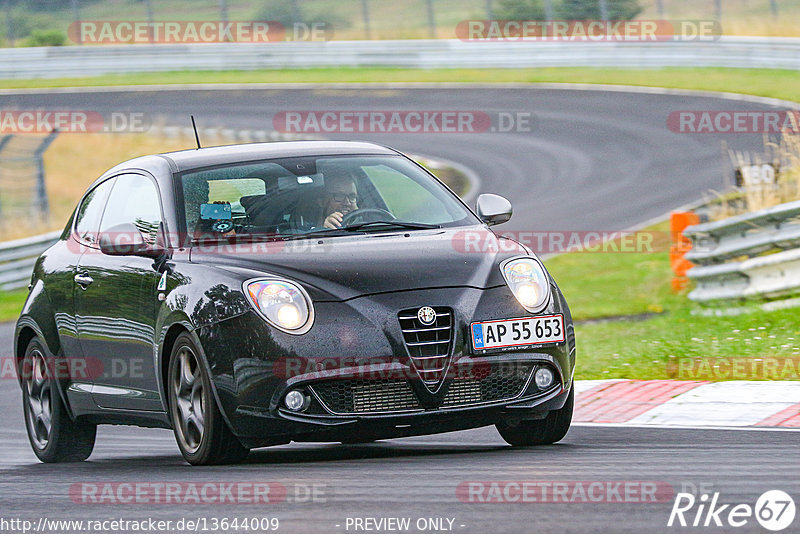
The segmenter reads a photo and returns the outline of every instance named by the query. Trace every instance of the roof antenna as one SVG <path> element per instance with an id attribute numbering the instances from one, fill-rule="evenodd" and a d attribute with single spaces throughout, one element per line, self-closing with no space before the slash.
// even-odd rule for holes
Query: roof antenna
<path id="1" fill-rule="evenodd" d="M 201 146 L 199 137 L 194 117 L 193 115 L 190 115 L 193 128 L 196 140 L 197 147 L 198 149 L 202 148 Z"/>

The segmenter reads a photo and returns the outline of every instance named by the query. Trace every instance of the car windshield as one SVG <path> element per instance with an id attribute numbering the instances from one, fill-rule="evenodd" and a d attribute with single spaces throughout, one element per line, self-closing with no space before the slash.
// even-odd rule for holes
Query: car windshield
<path id="1" fill-rule="evenodd" d="M 275 236 L 288 237 L 317 236 L 329 232 L 334 235 L 348 231 L 377 231 L 389 229 L 409 230 L 479 224 L 474 215 L 449 191 L 412 162 L 401 156 L 326 156 L 322 157 L 304 157 L 234 164 L 184 172 L 179 177 L 187 233 L 194 239 L 210 239 L 235 236 Z"/>

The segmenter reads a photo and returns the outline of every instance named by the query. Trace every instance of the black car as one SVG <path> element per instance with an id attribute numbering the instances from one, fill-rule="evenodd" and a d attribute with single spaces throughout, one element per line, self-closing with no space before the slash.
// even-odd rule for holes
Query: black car
<path id="1" fill-rule="evenodd" d="M 415 162 L 389 147 L 353 142 L 291 142 L 214 147 L 136 158 L 110 169 L 87 190 L 59 240 L 38 259 L 32 275 L 30 293 L 16 327 L 15 343 L 27 430 L 34 452 L 44 462 L 81 461 L 92 453 L 98 423 L 172 428 L 184 458 L 193 465 L 241 461 L 251 448 L 302 441 L 362 442 L 494 425 L 511 445 L 547 444 L 560 440 L 569 428 L 573 409 L 574 331 L 568 305 L 552 277 L 527 247 L 492 232 L 488 227 L 510 219 L 511 203 L 497 195 L 480 195 L 475 214 L 453 192 Z"/>

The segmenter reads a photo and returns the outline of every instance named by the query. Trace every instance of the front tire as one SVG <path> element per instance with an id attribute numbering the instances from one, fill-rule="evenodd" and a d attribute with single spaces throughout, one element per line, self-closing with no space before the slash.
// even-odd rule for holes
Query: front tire
<path id="1" fill-rule="evenodd" d="M 555 443 L 564 438 L 570 428 L 574 405 L 574 388 L 572 388 L 563 407 L 557 410 L 550 411 L 543 420 L 522 421 L 517 425 L 511 425 L 501 422 L 496 424 L 496 428 L 505 441 L 512 446 L 521 446 L 542 445 Z"/>
<path id="2" fill-rule="evenodd" d="M 209 376 L 201 362 L 198 347 L 190 336 L 185 333 L 179 335 L 172 350 L 168 371 L 167 390 L 171 419 L 177 443 L 185 460 L 193 465 L 231 464 L 240 462 L 250 453 L 229 430 L 214 399 Z"/>
<path id="3" fill-rule="evenodd" d="M 53 374 L 55 370 L 52 358 L 47 358 L 45 349 L 38 338 L 34 337 L 29 343 L 19 370 L 19 375 L 22 379 L 23 407 L 27 433 L 32 449 L 41 462 L 47 463 L 78 462 L 86 460 L 92 453 L 96 437 L 96 425 L 72 420 L 69 415 L 59 393 L 57 379 Z"/>

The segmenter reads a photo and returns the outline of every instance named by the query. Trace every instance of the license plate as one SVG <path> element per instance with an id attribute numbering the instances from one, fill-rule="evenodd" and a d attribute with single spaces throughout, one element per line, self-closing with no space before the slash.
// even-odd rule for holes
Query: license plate
<path id="1" fill-rule="evenodd" d="M 509 347 L 561 342 L 565 340 L 563 315 L 541 316 L 526 318 L 491 321 L 472 323 L 471 328 L 473 344 L 474 349 L 481 350 Z"/>

